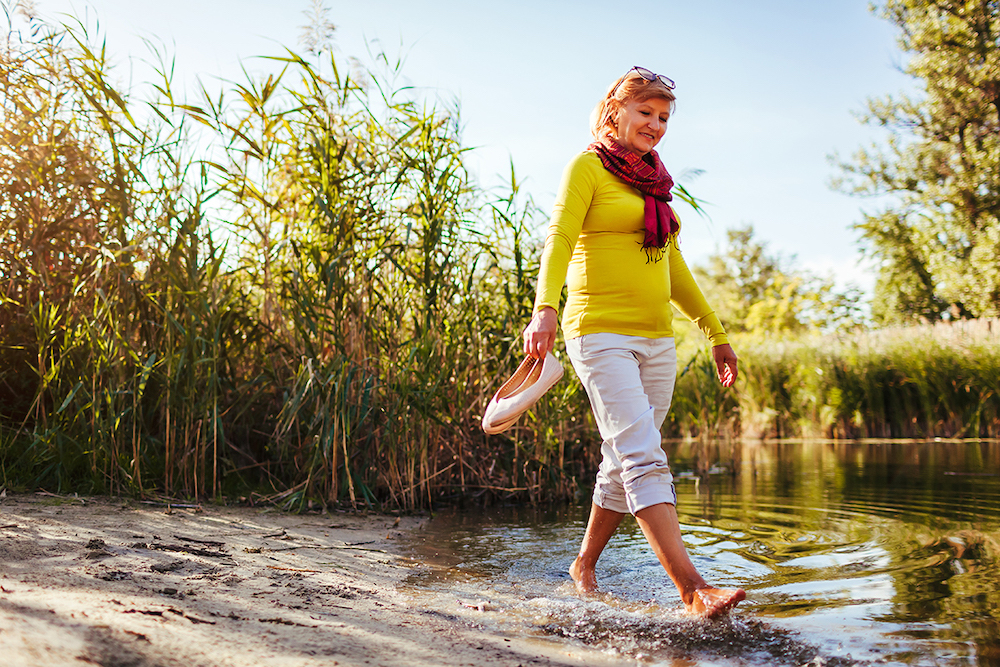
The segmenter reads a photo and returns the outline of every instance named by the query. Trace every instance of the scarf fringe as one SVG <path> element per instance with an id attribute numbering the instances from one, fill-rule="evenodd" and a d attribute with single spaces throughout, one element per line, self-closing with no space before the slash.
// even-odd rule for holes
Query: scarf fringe
<path id="1" fill-rule="evenodd" d="M 647 257 L 646 263 L 657 263 L 662 260 L 665 252 L 672 245 L 679 250 L 679 233 L 675 232 L 669 236 L 662 247 L 655 246 L 647 246 L 643 245 L 642 249 L 645 253 Z"/>

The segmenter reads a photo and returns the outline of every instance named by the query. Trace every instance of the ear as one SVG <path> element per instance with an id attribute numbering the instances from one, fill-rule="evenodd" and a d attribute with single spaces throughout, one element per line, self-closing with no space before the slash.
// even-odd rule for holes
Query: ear
<path id="1" fill-rule="evenodd" d="M 619 124 L 619 120 L 620 116 L 624 110 L 624 105 L 619 103 L 615 104 L 613 109 L 609 115 L 609 124 L 617 130 Z"/>

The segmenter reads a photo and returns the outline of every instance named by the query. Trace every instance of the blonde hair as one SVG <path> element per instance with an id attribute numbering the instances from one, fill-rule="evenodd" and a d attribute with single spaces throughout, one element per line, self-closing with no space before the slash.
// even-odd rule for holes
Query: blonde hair
<path id="1" fill-rule="evenodd" d="M 591 132 L 596 139 L 601 139 L 604 135 L 616 136 L 618 114 L 626 105 L 634 100 L 641 102 L 653 98 L 662 98 L 668 102 L 670 114 L 674 112 L 676 101 L 673 91 L 657 78 L 652 81 L 646 79 L 633 69 L 611 84 L 603 99 L 599 101 L 591 115 Z"/>

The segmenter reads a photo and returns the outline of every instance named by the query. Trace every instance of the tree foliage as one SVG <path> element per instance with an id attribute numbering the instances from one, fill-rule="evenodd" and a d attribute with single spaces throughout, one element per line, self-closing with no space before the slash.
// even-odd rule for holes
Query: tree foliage
<path id="1" fill-rule="evenodd" d="M 921 93 L 870 99 L 861 121 L 883 127 L 891 133 L 887 144 L 858 151 L 851 162 L 841 165 L 845 176 L 836 184 L 856 195 L 888 196 L 889 203 L 857 224 L 869 255 L 879 262 L 872 316 L 884 323 L 1000 315 L 1000 147 L 1000 3 L 996 0 L 888 0 L 874 10 L 900 28 L 899 47 L 910 57 L 903 70 L 919 82 Z"/>
<path id="2" fill-rule="evenodd" d="M 705 267 L 695 267 L 694 272 L 699 284 L 706 293 L 728 330 L 736 332 L 799 333 L 811 330 L 830 330 L 848 328 L 860 321 L 859 292 L 854 288 L 839 290 L 832 279 L 818 276 L 795 266 L 794 258 L 788 259 L 769 253 L 765 244 L 755 239 L 753 226 L 728 230 L 726 248 L 710 256 Z"/>

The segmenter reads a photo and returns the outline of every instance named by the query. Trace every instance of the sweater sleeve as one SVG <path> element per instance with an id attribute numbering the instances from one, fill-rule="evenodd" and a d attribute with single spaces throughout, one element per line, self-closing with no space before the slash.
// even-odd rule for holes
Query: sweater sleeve
<path id="1" fill-rule="evenodd" d="M 587 153 L 581 153 L 566 167 L 553 209 L 541 258 L 533 313 L 545 307 L 551 307 L 558 311 L 563 286 L 565 282 L 569 263 L 581 231 L 585 217 L 593 199 L 597 181 L 592 167 L 586 159 Z"/>
<path id="2" fill-rule="evenodd" d="M 709 339 L 713 347 L 729 343 L 728 337 L 719 318 L 709 305 L 703 293 L 697 284 L 675 241 L 668 243 L 671 287 L 671 302 L 681 313 L 695 324 Z"/>

